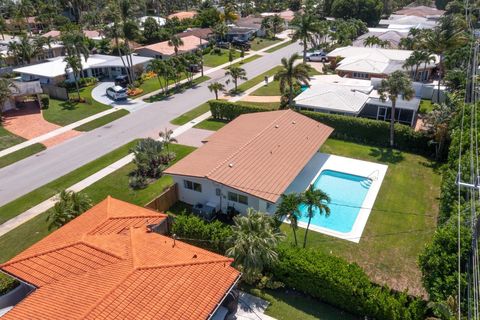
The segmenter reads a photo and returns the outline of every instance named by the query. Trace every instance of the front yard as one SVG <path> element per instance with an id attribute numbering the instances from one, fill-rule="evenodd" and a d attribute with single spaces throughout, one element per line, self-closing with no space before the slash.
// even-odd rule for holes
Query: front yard
<path id="1" fill-rule="evenodd" d="M 11 133 L 7 130 L 0 124 L 0 151 L 8 148 L 25 141 L 25 139 Z"/>
<path id="2" fill-rule="evenodd" d="M 282 41 L 281 39 L 273 38 L 275 39 L 262 38 L 258 37 L 251 41 L 251 50 L 257 51 L 273 45 L 278 43 Z"/>
<path id="3" fill-rule="evenodd" d="M 215 67 L 229 62 L 229 50 L 227 49 L 220 49 L 220 54 L 218 54 L 214 53 L 214 50 L 211 50 L 210 53 L 204 55 L 203 58 L 203 62 L 204 66 L 211 67 Z M 236 50 L 235 49 L 233 56 L 233 60 L 234 60 L 240 57 L 240 52 Z"/>

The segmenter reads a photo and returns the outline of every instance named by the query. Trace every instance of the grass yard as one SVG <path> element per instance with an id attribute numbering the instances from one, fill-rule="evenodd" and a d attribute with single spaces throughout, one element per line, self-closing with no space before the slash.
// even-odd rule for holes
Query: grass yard
<path id="1" fill-rule="evenodd" d="M 419 113 L 422 114 L 426 114 L 432 111 L 433 111 L 433 107 L 434 105 L 431 100 L 426 100 L 422 99 L 420 102 L 419 109 Z"/>
<path id="2" fill-rule="evenodd" d="M 260 38 L 255 38 L 255 39 L 251 41 L 251 50 L 257 51 L 273 45 L 278 43 L 282 41 L 281 39 L 273 38 L 275 39 L 262 38 L 258 37 Z"/>
<path id="3" fill-rule="evenodd" d="M 166 94 L 161 92 L 148 98 L 144 99 L 145 102 L 152 103 L 158 101 L 160 101 L 173 94 L 180 92 L 182 92 L 187 89 L 195 86 L 201 83 L 210 79 L 210 77 L 206 76 L 202 76 L 193 80 L 192 83 L 185 83 L 178 86 L 178 88 L 172 87 L 169 88 Z"/>
<path id="4" fill-rule="evenodd" d="M 261 82 L 264 81 L 264 77 L 267 76 L 269 77 L 274 75 L 283 67 L 279 66 L 277 66 L 273 68 L 251 79 L 246 81 L 238 86 L 238 91 L 241 92 L 245 91 L 256 85 Z"/>
<path id="5" fill-rule="evenodd" d="M 46 149 L 46 148 L 43 144 L 39 143 L 34 144 L 26 147 L 6 155 L 2 157 L 0 157 L 0 168 L 2 168 L 21 160 L 30 156 Z"/>
<path id="6" fill-rule="evenodd" d="M 76 129 L 74 130 L 86 132 L 84 131 L 90 131 L 97 128 L 105 125 L 111 122 L 129 114 L 129 110 L 121 109 L 106 115 L 84 124 L 75 128 Z"/>
<path id="7" fill-rule="evenodd" d="M 49 122 L 64 126 L 88 117 L 111 108 L 110 106 L 102 104 L 94 100 L 91 96 L 91 92 L 94 86 L 88 86 L 90 87 L 80 88 L 81 96 L 86 99 L 86 103 L 75 103 L 67 101 L 62 101 L 54 99 L 50 99 L 50 103 L 49 108 L 42 111 L 42 114 L 45 120 Z M 76 92 L 71 92 L 70 97 L 76 97 Z"/>
<path id="8" fill-rule="evenodd" d="M 0 207 L 0 224 L 16 216 L 33 207 L 43 201 L 53 196 L 59 192 L 82 180 L 105 167 L 129 154 L 129 150 L 133 147 L 137 140 L 134 140 L 79 168 L 45 185 L 34 190 L 23 196 Z"/>
<path id="9" fill-rule="evenodd" d="M 417 266 L 417 257 L 434 233 L 438 211 L 438 199 L 440 192 L 440 175 L 433 169 L 429 160 L 421 156 L 413 154 L 337 140 L 329 139 L 322 148 L 321 152 L 381 163 L 388 165 L 388 170 L 365 228 L 359 244 L 324 235 L 310 230 L 308 237 L 307 246 L 316 248 L 326 253 L 342 256 L 348 260 L 359 264 L 375 282 L 385 284 L 394 289 L 401 291 L 408 289 L 411 294 L 422 295 L 426 293 L 421 284 L 421 273 Z M 288 234 L 288 241 L 293 241 L 291 230 L 288 225 L 283 225 L 282 229 Z M 303 239 L 304 229 L 299 228 L 298 236 Z"/>
<path id="10" fill-rule="evenodd" d="M 171 124 L 178 125 L 183 125 L 203 114 L 209 111 L 210 107 L 208 102 L 206 102 L 191 110 L 170 121 Z"/>
<path id="11" fill-rule="evenodd" d="M 252 93 L 249 95 L 258 96 L 281 96 L 279 81 L 272 81 L 256 90 Z"/>
<path id="12" fill-rule="evenodd" d="M 228 67 L 240 67 L 245 64 L 253 61 L 261 57 L 260 55 L 253 55 L 253 56 L 246 58 L 238 62 L 234 63 L 230 66 Z"/>
<path id="13" fill-rule="evenodd" d="M 25 141 L 25 139 L 18 136 L 12 133 L 7 130 L 0 124 L 0 150 L 3 150 Z"/>
<path id="14" fill-rule="evenodd" d="M 220 129 L 225 126 L 228 122 L 228 121 L 212 119 L 212 117 L 201 122 L 194 126 L 194 128 L 203 129 L 207 130 L 216 131 Z"/>
<path id="15" fill-rule="evenodd" d="M 227 49 L 221 49 L 221 53 L 216 55 L 213 51 L 213 50 L 203 56 L 203 62 L 204 66 L 211 67 L 215 67 L 229 62 L 229 50 Z M 235 51 L 233 55 L 233 60 L 234 60 L 240 57 L 240 52 L 236 50 Z"/>
<path id="16" fill-rule="evenodd" d="M 289 41 L 287 41 L 287 42 L 280 44 L 274 47 L 267 50 L 266 51 L 267 53 L 271 53 L 278 50 L 283 48 L 293 43 Z"/>

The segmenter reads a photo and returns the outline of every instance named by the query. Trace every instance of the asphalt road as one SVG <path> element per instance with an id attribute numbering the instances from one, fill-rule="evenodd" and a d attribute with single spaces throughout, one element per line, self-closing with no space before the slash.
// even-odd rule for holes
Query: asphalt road
<path id="1" fill-rule="evenodd" d="M 215 81 L 225 82 L 224 70 L 219 70 L 209 75 L 211 79 L 183 92 L 175 95 L 168 99 L 154 103 L 149 106 L 136 111 L 109 124 L 74 138 L 40 153 L 15 163 L 0 170 L 0 206 L 9 202 L 53 180 L 62 176 L 87 163 L 137 138 L 152 136 L 157 137 L 159 131 L 170 125 L 169 121 L 191 109 L 213 98 L 213 94 L 207 88 L 208 84 Z M 280 63 L 281 58 L 288 57 L 295 52 L 301 51 L 301 47 L 297 44 L 292 44 L 244 65 L 248 78 L 252 78 L 272 68 Z"/>

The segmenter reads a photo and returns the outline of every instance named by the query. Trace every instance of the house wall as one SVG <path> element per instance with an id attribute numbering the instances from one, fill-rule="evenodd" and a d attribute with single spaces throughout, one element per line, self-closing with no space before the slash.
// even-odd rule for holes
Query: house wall
<path id="1" fill-rule="evenodd" d="M 359 118 L 360 117 L 368 118 L 383 121 L 390 121 L 391 107 L 386 107 L 380 106 L 373 104 L 367 103 L 364 107 L 359 114 Z M 413 110 L 398 108 L 396 108 L 396 112 L 395 119 L 399 122 L 406 125 L 415 125 L 416 114 Z M 380 108 L 384 108 L 383 110 Z M 382 112 L 386 112 L 385 114 Z"/>
<path id="2" fill-rule="evenodd" d="M 33 75 L 22 73 L 21 76 L 22 81 L 26 82 L 30 81 L 37 80 L 42 84 L 58 84 L 64 81 L 66 77 L 62 75 L 54 78 Z"/>

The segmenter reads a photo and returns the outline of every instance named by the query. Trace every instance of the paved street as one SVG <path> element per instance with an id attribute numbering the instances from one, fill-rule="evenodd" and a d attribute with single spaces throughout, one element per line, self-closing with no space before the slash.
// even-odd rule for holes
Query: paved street
<path id="1" fill-rule="evenodd" d="M 140 109 L 105 126 L 92 131 L 4 168 L 0 170 L 0 206 L 13 200 L 111 151 L 136 138 L 151 136 L 156 138 L 158 131 L 168 126 L 170 120 L 199 105 L 213 98 L 213 94 L 207 88 L 208 84 L 215 81 L 225 82 L 224 70 L 219 70 L 209 75 L 211 79 L 195 87 L 175 95 L 170 98 Z M 279 63 L 281 59 L 301 50 L 299 44 L 293 44 L 242 66 L 250 79 L 272 68 Z"/>

